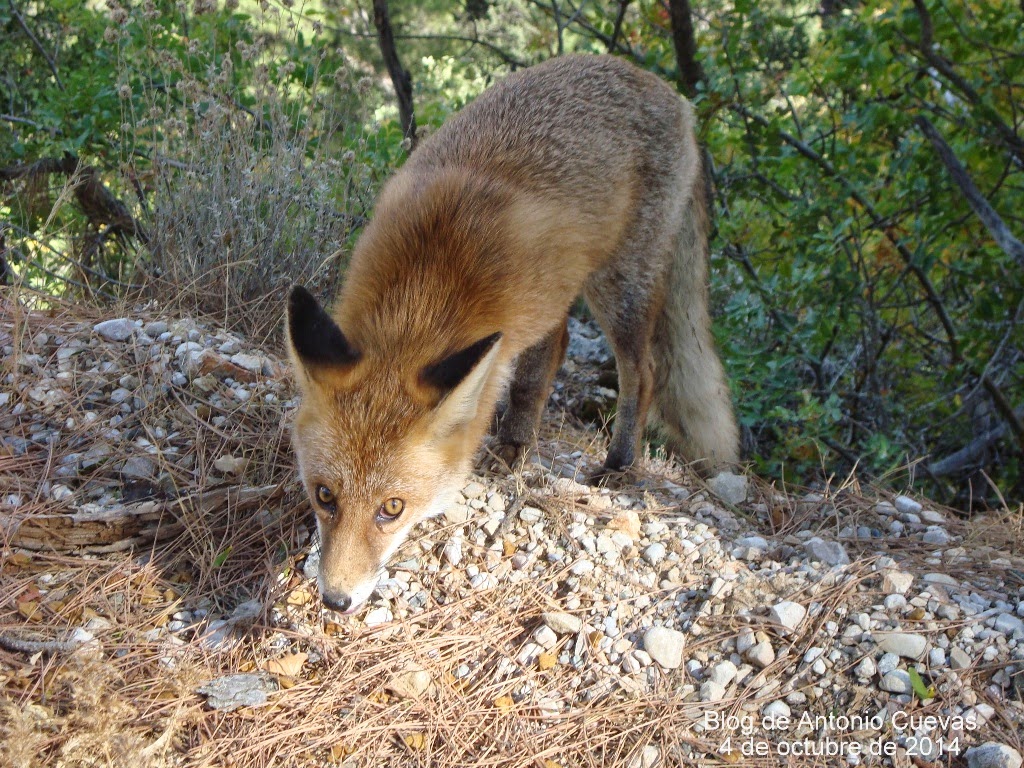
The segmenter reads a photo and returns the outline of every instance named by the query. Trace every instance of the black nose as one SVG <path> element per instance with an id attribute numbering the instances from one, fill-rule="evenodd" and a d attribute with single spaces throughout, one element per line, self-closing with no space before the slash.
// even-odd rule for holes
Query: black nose
<path id="1" fill-rule="evenodd" d="M 324 604 L 329 608 L 335 611 L 343 613 L 350 608 L 352 601 L 350 596 L 339 592 L 332 593 L 324 592 L 322 595 Z"/>

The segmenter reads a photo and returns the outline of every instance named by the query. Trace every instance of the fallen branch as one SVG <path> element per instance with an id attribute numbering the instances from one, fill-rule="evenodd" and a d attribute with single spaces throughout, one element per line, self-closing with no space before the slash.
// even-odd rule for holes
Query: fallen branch
<path id="1" fill-rule="evenodd" d="M 1004 422 L 977 437 L 958 451 L 928 465 L 927 470 L 931 475 L 937 478 L 958 473 L 962 470 L 975 464 L 980 457 L 993 445 L 1004 437 L 1010 429 L 1008 423 Z M 1024 408 L 1020 408 L 1015 411 L 1018 419 L 1024 419 Z"/>

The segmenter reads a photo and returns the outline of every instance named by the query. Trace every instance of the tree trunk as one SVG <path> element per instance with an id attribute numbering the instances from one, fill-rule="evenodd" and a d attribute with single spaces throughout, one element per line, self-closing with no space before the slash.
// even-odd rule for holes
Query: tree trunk
<path id="1" fill-rule="evenodd" d="M 416 124 L 413 106 L 411 74 L 401 64 L 395 45 L 395 41 L 389 14 L 387 0 L 373 0 L 374 23 L 378 33 L 378 42 L 397 96 L 400 120 L 404 136 L 411 142 L 410 150 L 416 147 Z"/>
<path id="2" fill-rule="evenodd" d="M 694 30 L 689 0 L 669 0 L 669 6 L 672 34 L 678 69 L 678 82 L 684 94 L 691 99 L 697 94 L 697 85 L 704 77 L 703 70 L 697 57 Z"/>

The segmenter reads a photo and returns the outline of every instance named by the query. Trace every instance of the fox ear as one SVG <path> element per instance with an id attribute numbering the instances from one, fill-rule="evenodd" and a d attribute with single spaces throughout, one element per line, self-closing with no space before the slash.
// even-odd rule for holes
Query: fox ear
<path id="1" fill-rule="evenodd" d="M 448 432 L 471 421 L 477 414 L 479 400 L 485 384 L 495 364 L 502 334 L 497 332 L 423 369 L 420 374 L 420 382 L 441 391 L 442 397 L 435 411 L 434 420 L 435 429 L 442 432 Z"/>
<path id="2" fill-rule="evenodd" d="M 287 332 L 292 353 L 297 362 L 307 369 L 350 367 L 360 360 L 360 354 L 351 345 L 335 322 L 321 307 L 313 295 L 302 286 L 296 285 L 292 289 L 289 297 L 287 319 Z"/>

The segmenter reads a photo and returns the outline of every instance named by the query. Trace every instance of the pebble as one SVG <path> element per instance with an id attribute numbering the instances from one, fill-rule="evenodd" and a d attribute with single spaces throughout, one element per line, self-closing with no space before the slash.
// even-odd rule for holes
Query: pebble
<path id="1" fill-rule="evenodd" d="M 965 669 L 971 666 L 972 662 L 971 656 L 961 648 L 955 645 L 950 652 L 950 667 L 955 670 Z"/>
<path id="2" fill-rule="evenodd" d="M 120 318 L 103 321 L 93 326 L 93 331 L 108 341 L 119 342 L 125 341 L 135 333 L 136 329 L 134 322 L 126 318 Z"/>
<path id="3" fill-rule="evenodd" d="M 806 616 L 806 608 L 798 603 L 791 601 L 782 601 L 771 608 L 769 615 L 771 621 L 784 627 L 789 630 L 795 630 Z"/>
<path id="4" fill-rule="evenodd" d="M 716 702 L 722 700 L 726 693 L 725 687 L 715 681 L 709 680 L 701 685 L 699 694 L 701 701 L 710 702 Z"/>
<path id="5" fill-rule="evenodd" d="M 837 542 L 826 541 L 818 537 L 814 537 L 804 543 L 804 549 L 810 559 L 831 566 L 850 564 L 850 559 L 844 547 Z"/>
<path id="6" fill-rule="evenodd" d="M 1016 632 L 1024 629 L 1024 621 L 1014 615 L 1007 613 L 1001 613 L 995 619 L 993 626 L 996 630 L 1006 635 L 1012 635 Z"/>
<path id="7" fill-rule="evenodd" d="M 535 630 L 532 636 L 535 642 L 547 650 L 555 646 L 558 641 L 557 635 L 550 626 L 543 624 Z"/>
<path id="8" fill-rule="evenodd" d="M 896 669 L 884 675 L 879 684 L 879 688 L 884 691 L 896 694 L 902 694 L 909 693 L 912 689 L 911 679 L 909 673 L 904 670 Z"/>
<path id="9" fill-rule="evenodd" d="M 747 477 L 729 472 L 722 472 L 709 479 L 706 484 L 714 494 L 727 503 L 734 505 L 738 505 L 746 500 L 748 482 Z"/>
<path id="10" fill-rule="evenodd" d="M 923 635 L 911 633 L 895 632 L 891 633 L 876 633 L 875 637 L 878 642 L 878 647 L 885 652 L 895 654 L 902 657 L 916 660 L 922 658 L 928 645 L 928 641 Z"/>
<path id="11" fill-rule="evenodd" d="M 542 620 L 554 632 L 558 634 L 576 634 L 583 628 L 583 621 L 578 617 L 571 614 L 560 612 L 546 612 L 541 615 Z"/>
<path id="12" fill-rule="evenodd" d="M 856 666 L 855 673 L 858 678 L 865 679 L 873 678 L 876 673 L 877 669 L 875 662 L 871 657 L 864 657 L 860 663 Z"/>
<path id="13" fill-rule="evenodd" d="M 643 553 L 643 558 L 649 563 L 654 566 L 658 565 L 665 557 L 667 553 L 666 546 L 660 542 L 655 542 L 646 547 Z"/>
<path id="14" fill-rule="evenodd" d="M 791 714 L 791 708 L 784 700 L 776 700 L 766 705 L 762 710 L 762 715 L 770 719 L 769 722 L 778 720 L 782 718 L 789 718 Z"/>
<path id="15" fill-rule="evenodd" d="M 737 667 L 731 661 L 725 660 L 712 667 L 708 674 L 708 679 L 715 682 L 724 687 L 729 685 L 737 675 Z"/>
<path id="16" fill-rule="evenodd" d="M 1022 756 L 1017 750 L 1007 745 L 994 742 L 988 742 L 979 746 L 968 749 L 965 756 L 968 768 L 1022 768 Z"/>
<path id="17" fill-rule="evenodd" d="M 387 688 L 400 698 L 415 699 L 423 695 L 430 688 L 432 681 L 430 673 L 420 667 L 410 667 L 394 675 L 387 684 Z"/>
<path id="18" fill-rule="evenodd" d="M 749 648 L 744 655 L 745 659 L 757 667 L 762 669 L 768 666 L 774 662 L 776 657 L 774 649 L 769 640 L 764 640 Z"/>
<path id="19" fill-rule="evenodd" d="M 910 573 L 894 570 L 888 570 L 883 574 L 881 588 L 884 593 L 905 595 L 909 590 L 913 582 L 914 577 Z"/>
<path id="20" fill-rule="evenodd" d="M 894 499 L 894 506 L 899 513 L 906 514 L 916 514 L 921 512 L 923 508 L 921 504 L 908 496 L 900 495 Z"/>
<path id="21" fill-rule="evenodd" d="M 685 636 L 682 632 L 666 627 L 656 626 L 647 630 L 643 639 L 643 647 L 653 660 L 657 662 L 666 669 L 677 669 L 681 664 L 685 640 Z"/>

